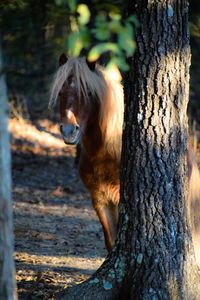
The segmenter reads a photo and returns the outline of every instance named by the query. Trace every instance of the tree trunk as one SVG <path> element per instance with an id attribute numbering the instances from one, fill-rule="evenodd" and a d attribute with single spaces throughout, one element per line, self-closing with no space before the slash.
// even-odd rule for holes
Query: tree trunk
<path id="1" fill-rule="evenodd" d="M 188 31 L 188 5 L 186 0 L 163 0 L 157 1 L 137 0 L 130 1 L 129 12 L 136 13 L 140 23 L 136 36 L 137 52 L 130 62 L 130 71 L 126 80 L 125 89 L 125 114 L 121 171 L 121 201 L 118 239 L 114 248 L 101 268 L 86 282 L 65 292 L 62 299 L 140 299 L 144 300 L 155 299 L 179 299 L 196 300 L 200 299 L 200 279 L 195 259 L 191 236 L 189 217 L 187 169 L 186 165 L 187 147 L 187 117 L 186 113 L 188 100 L 190 53 Z"/>
<path id="2" fill-rule="evenodd" d="M 1 47 L 0 49 L 0 299 L 4 300 L 12 300 L 17 298 L 15 292 L 15 271 L 13 257 L 13 231 L 12 214 L 11 191 L 11 175 L 10 154 L 9 137 L 7 125 L 8 114 L 7 97 L 7 93 L 5 79 L 2 73 L 2 58 Z"/>
<path id="3" fill-rule="evenodd" d="M 193 251 L 190 228 L 188 200 L 188 186 L 186 160 L 188 143 L 187 139 L 188 133 L 187 107 L 188 101 L 190 53 L 187 20 L 187 14 L 188 8 L 187 1 L 146 1 L 146 7 L 143 1 L 136 1 L 135 8 L 141 24 L 140 32 L 136 38 L 138 50 L 131 64 L 132 73 L 130 73 L 126 87 L 125 133 L 123 138 L 122 171 L 122 178 L 130 178 L 122 182 L 122 199 L 128 208 L 130 224 L 128 231 L 130 232 L 131 252 L 134 253 L 135 261 L 132 268 L 134 272 L 129 277 L 127 287 L 131 285 L 133 290 L 131 297 L 135 299 L 200 299 L 199 277 Z M 125 158 L 129 150 L 129 161 Z M 135 201 L 128 201 L 131 197 Z"/>

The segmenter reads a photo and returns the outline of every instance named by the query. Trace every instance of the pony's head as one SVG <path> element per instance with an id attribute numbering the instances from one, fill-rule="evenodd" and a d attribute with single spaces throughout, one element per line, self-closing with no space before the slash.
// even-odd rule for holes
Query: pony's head
<path id="1" fill-rule="evenodd" d="M 104 148 L 110 153 L 120 158 L 121 146 L 121 141 L 123 118 L 123 112 L 124 108 L 123 101 L 123 89 L 119 79 L 114 79 L 113 76 L 99 65 L 94 63 L 89 63 L 84 57 L 72 58 L 68 58 L 63 54 L 61 54 L 59 62 L 60 66 L 54 78 L 49 105 L 51 108 L 59 100 L 61 122 L 60 127 L 65 143 L 70 144 L 77 144 L 80 140 L 83 134 L 85 137 L 84 142 L 89 139 L 92 144 L 95 133 L 101 134 L 100 139 Z"/>
<path id="2" fill-rule="evenodd" d="M 57 98 L 59 99 L 60 115 L 61 120 L 60 127 L 61 133 L 66 144 L 77 144 L 80 140 L 82 133 L 84 133 L 89 118 L 90 118 L 99 97 L 103 97 L 105 87 L 103 87 L 103 76 L 96 68 L 95 63 L 90 63 L 84 57 L 74 58 L 67 58 L 63 53 L 58 61 L 60 66 L 55 77 L 52 89 L 50 104 L 50 106 L 54 105 Z M 102 84 L 99 85 L 98 76 L 100 76 L 102 80 Z"/>

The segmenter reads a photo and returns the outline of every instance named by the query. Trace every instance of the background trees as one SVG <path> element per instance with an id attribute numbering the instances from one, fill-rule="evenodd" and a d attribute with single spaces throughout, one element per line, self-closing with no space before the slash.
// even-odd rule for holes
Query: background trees
<path id="1" fill-rule="evenodd" d="M 57 65 L 57 58 L 61 52 L 66 52 L 66 36 L 69 30 L 68 22 L 69 18 L 68 11 L 65 4 L 57 7 L 54 0 L 32 1 L 20 0 L 22 1 L 2 2 L 1 0 L 0 6 L 1 10 L 0 15 L 0 21 L 2 32 L 2 45 L 5 55 L 5 66 L 7 77 L 9 94 L 11 99 L 20 106 L 20 102 L 25 102 L 24 105 L 31 112 L 33 117 L 35 113 L 41 112 L 46 108 L 48 101 L 49 84 L 51 76 L 54 72 Z"/>

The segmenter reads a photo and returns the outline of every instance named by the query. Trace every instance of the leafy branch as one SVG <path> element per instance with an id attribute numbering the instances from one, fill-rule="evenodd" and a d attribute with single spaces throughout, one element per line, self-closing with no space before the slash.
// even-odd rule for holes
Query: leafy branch
<path id="1" fill-rule="evenodd" d="M 139 26 L 136 17 L 132 15 L 123 19 L 118 8 L 113 5 L 106 11 L 101 8 L 95 16 L 92 15 L 88 5 L 81 3 L 78 4 L 76 0 L 67 1 L 69 9 L 70 15 L 71 32 L 68 36 L 67 41 L 68 54 L 73 57 L 79 56 L 83 50 L 87 50 L 87 57 L 89 61 L 97 61 L 103 54 L 108 53 L 110 58 L 107 67 L 111 67 L 117 65 L 120 69 L 125 71 L 129 68 L 125 58 L 132 56 L 136 48 L 134 37 L 135 27 Z M 63 0 L 56 0 L 57 4 L 63 4 Z"/>

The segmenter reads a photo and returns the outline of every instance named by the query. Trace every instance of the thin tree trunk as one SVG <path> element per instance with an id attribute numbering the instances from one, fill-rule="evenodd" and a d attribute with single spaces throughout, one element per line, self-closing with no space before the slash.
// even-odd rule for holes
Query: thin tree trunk
<path id="1" fill-rule="evenodd" d="M 188 5 L 186 0 L 162 0 L 158 1 L 138 0 L 130 2 L 128 11 L 136 14 L 141 25 L 136 35 L 137 53 L 130 62 L 130 71 L 125 84 L 125 114 L 121 171 L 121 201 L 118 239 L 114 248 L 101 268 L 88 280 L 82 284 L 64 293 L 62 299 L 124 299 L 145 300 L 154 299 L 167 300 L 171 299 L 200 300 L 200 279 L 195 259 L 191 236 L 189 216 L 187 168 L 186 164 L 188 131 L 186 110 L 188 101 L 190 54 L 188 31 Z"/>
<path id="2" fill-rule="evenodd" d="M 9 139 L 8 128 L 8 116 L 7 93 L 5 79 L 2 73 L 0 72 L 0 139 L 0 299 L 5 300 L 12 300 L 17 298 L 15 292 L 15 271 L 13 257 L 13 229 L 12 214 L 11 191 L 11 163 Z M 0 47 L 0 71 L 2 70 L 2 52 Z"/>

